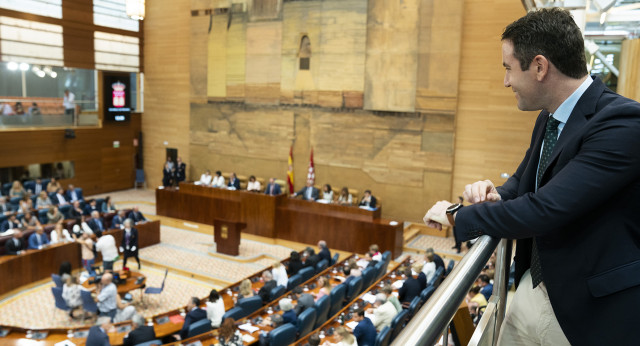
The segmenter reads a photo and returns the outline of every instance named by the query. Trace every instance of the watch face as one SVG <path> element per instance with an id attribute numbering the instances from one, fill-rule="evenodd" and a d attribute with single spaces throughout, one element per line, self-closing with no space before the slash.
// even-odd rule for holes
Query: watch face
<path id="1" fill-rule="evenodd" d="M 447 208 L 446 212 L 451 214 L 455 212 L 457 210 L 461 208 L 463 206 L 459 203 L 457 203 L 452 205 Z"/>

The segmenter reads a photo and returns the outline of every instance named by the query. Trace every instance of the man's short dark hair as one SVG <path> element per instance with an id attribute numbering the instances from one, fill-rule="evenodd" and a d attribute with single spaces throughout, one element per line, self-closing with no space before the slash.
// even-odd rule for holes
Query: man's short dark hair
<path id="1" fill-rule="evenodd" d="M 479 276 L 478 279 L 483 282 L 488 284 L 489 282 L 490 284 L 490 279 L 487 274 L 483 274 Z"/>
<path id="2" fill-rule="evenodd" d="M 343 269 L 343 273 L 348 276 L 350 275 L 351 269 L 349 266 L 345 266 Z"/>
<path id="3" fill-rule="evenodd" d="M 200 305 L 200 299 L 196 297 L 192 297 L 191 300 L 193 304 L 197 307 Z"/>
<path id="4" fill-rule="evenodd" d="M 318 333 L 314 333 L 309 337 L 308 342 L 310 346 L 316 346 L 320 345 L 320 337 Z"/>
<path id="5" fill-rule="evenodd" d="M 365 310 L 361 308 L 360 307 L 357 311 L 356 309 L 356 314 L 361 317 L 365 317 Z"/>
<path id="6" fill-rule="evenodd" d="M 519 61 L 521 70 L 526 71 L 536 55 L 543 55 L 561 72 L 566 76 L 577 79 L 583 77 L 588 74 L 582 33 L 571 15 L 567 10 L 556 8 L 544 9 L 530 12 L 516 21 L 508 25 L 502 35 L 502 39 L 512 42 L 514 49 L 514 55 Z"/>

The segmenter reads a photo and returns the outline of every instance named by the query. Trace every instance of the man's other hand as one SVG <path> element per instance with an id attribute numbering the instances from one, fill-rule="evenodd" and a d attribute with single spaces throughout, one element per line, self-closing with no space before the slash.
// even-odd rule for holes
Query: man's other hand
<path id="1" fill-rule="evenodd" d="M 465 190 L 463 194 L 464 198 L 469 202 L 473 204 L 481 203 L 487 201 L 493 202 L 501 200 L 501 198 L 493 183 L 489 180 L 485 180 L 483 181 L 479 181 L 465 186 Z"/>
<path id="2" fill-rule="evenodd" d="M 448 220 L 446 213 L 447 208 L 453 204 L 447 201 L 439 201 L 433 206 L 427 212 L 423 219 L 423 220 L 427 226 L 441 230 L 443 226 L 451 226 Z"/>

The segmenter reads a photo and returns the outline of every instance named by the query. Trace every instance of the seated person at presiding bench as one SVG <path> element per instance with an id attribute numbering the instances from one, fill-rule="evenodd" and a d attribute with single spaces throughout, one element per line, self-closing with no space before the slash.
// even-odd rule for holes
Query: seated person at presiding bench
<path id="1" fill-rule="evenodd" d="M 261 190 L 261 186 L 260 182 L 256 180 L 255 176 L 251 175 L 249 179 L 247 187 L 247 191 L 258 192 L 262 191 Z"/>
<path id="2" fill-rule="evenodd" d="M 212 187 L 216 187 L 220 188 L 226 186 L 225 182 L 225 178 L 222 175 L 221 171 L 216 171 L 215 176 L 214 176 L 212 181 L 211 184 Z"/>
<path id="3" fill-rule="evenodd" d="M 228 189 L 233 190 L 240 190 L 240 181 L 237 177 L 235 172 L 233 173 L 231 173 L 227 187 Z"/>
<path id="4" fill-rule="evenodd" d="M 264 192 L 269 195 L 279 195 L 282 193 L 280 185 L 275 182 L 275 178 L 270 178 Z"/>
<path id="5" fill-rule="evenodd" d="M 370 190 L 364 190 L 364 195 L 359 205 L 359 206 L 363 206 L 371 208 L 376 208 L 377 201 L 376 198 L 372 195 Z"/>
<path id="6" fill-rule="evenodd" d="M 24 240 L 22 238 L 22 232 L 18 229 L 14 229 L 13 231 L 13 235 L 12 239 L 6 241 L 5 245 L 6 253 L 9 255 L 16 255 L 20 253 L 20 251 L 24 250 L 25 248 Z"/>
<path id="7" fill-rule="evenodd" d="M 314 201 L 318 199 L 319 197 L 319 190 L 315 187 L 314 187 L 312 182 L 308 181 L 305 187 L 300 190 L 301 191 L 295 192 L 291 197 L 302 196 L 303 201 L 304 200 L 309 200 Z"/>
<path id="8" fill-rule="evenodd" d="M 207 186 L 211 185 L 212 179 L 213 178 L 211 174 L 210 170 L 206 170 L 205 173 L 202 174 L 200 180 L 194 183 L 194 184 L 198 185 L 202 185 Z"/>

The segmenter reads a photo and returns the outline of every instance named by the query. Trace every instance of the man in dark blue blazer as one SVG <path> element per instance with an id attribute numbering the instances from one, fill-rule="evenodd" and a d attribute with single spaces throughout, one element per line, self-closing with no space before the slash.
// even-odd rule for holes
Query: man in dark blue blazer
<path id="1" fill-rule="evenodd" d="M 178 335 L 173 336 L 179 336 L 178 340 L 182 339 L 186 339 L 188 337 L 189 327 L 192 324 L 200 320 L 207 318 L 206 311 L 199 307 L 200 303 L 200 299 L 196 297 L 191 297 L 186 307 L 188 313 L 186 314 L 183 326 Z"/>
<path id="2" fill-rule="evenodd" d="M 110 346 L 109 338 L 107 334 L 112 327 L 111 318 L 106 316 L 98 317 L 97 323 L 89 329 L 89 333 L 86 341 L 86 345 L 97 346 Z"/>
<path id="3" fill-rule="evenodd" d="M 94 211 L 91 215 L 91 219 L 87 222 L 87 224 L 95 234 L 97 234 L 105 231 L 106 230 L 106 226 L 104 221 L 102 217 L 100 217 L 100 213 L 98 211 Z"/>
<path id="4" fill-rule="evenodd" d="M 267 185 L 264 192 L 269 195 L 279 195 L 282 193 L 280 185 L 276 183 L 274 178 L 270 178 L 269 180 L 269 184 L 267 184 Z"/>
<path id="5" fill-rule="evenodd" d="M 432 227 L 453 226 L 456 241 L 464 241 L 484 234 L 499 238 L 518 239 L 515 260 L 517 290 L 501 329 L 499 345 L 527 338 L 537 343 L 586 345 L 619 344 L 637 344 L 640 337 L 636 307 L 640 299 L 640 198 L 640 104 L 611 92 L 599 79 L 588 77 L 582 34 L 568 12 L 557 9 L 544 9 L 529 13 L 507 27 L 502 37 L 503 64 L 506 69 L 505 86 L 514 89 L 520 110 L 542 109 L 535 124 L 529 148 L 515 173 L 499 188 L 487 180 L 468 185 L 463 196 L 474 205 L 462 207 L 445 201 L 438 202 L 425 214 L 425 222 Z M 535 321 L 528 327 L 517 320 L 541 320 L 544 326 Z M 536 333 L 542 326 L 546 333 Z"/>
<path id="6" fill-rule="evenodd" d="M 127 217 L 133 220 L 134 222 L 134 224 L 139 224 L 138 223 L 147 221 L 147 220 L 144 216 L 139 210 L 138 206 L 134 206 L 131 212 L 130 211 Z"/>
<path id="7" fill-rule="evenodd" d="M 156 335 L 153 327 L 145 325 L 145 321 L 143 317 L 137 314 L 131 318 L 132 324 L 132 330 L 124 337 L 123 344 L 125 346 L 133 346 L 141 343 L 150 341 L 156 339 Z"/>
<path id="8" fill-rule="evenodd" d="M 322 240 L 318 241 L 318 246 L 320 250 L 318 254 L 320 258 L 320 260 L 326 259 L 327 260 L 329 265 L 331 265 L 331 253 L 327 246 L 326 241 Z"/>
<path id="9" fill-rule="evenodd" d="M 356 339 L 358 346 L 374 346 L 377 334 L 376 329 L 371 320 L 367 317 L 365 317 L 365 312 L 363 309 L 359 309 L 354 316 L 354 321 L 358 323 L 354 329 L 353 334 Z"/>
<path id="10" fill-rule="evenodd" d="M 112 218 L 111 223 L 111 228 L 116 228 L 120 229 L 120 228 L 124 227 L 124 222 L 127 218 L 126 219 L 126 214 L 124 210 L 119 210 L 117 214 Z"/>
<path id="11" fill-rule="evenodd" d="M 28 240 L 28 249 L 40 249 L 40 248 L 49 244 L 49 240 L 47 235 L 44 233 L 44 229 L 40 226 L 39 226 L 34 233 L 31 234 Z"/>
<path id="12" fill-rule="evenodd" d="M 240 181 L 237 177 L 236 173 L 231 173 L 229 180 L 228 186 L 228 189 L 240 190 Z"/>
<path id="13" fill-rule="evenodd" d="M 17 217 L 16 214 L 11 214 L 2 224 L 0 227 L 0 232 L 6 232 L 7 230 L 14 229 L 24 229 L 23 225 Z"/>

